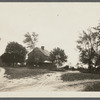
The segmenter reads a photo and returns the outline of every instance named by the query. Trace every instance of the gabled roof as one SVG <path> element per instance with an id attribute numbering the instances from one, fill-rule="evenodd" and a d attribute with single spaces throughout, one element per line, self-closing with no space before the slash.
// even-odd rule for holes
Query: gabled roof
<path id="1" fill-rule="evenodd" d="M 44 54 L 44 55 L 49 57 L 50 53 L 50 52 L 44 49 L 44 50 L 41 48 L 37 47 L 33 49 L 29 54 L 30 56 L 34 50 L 38 50 Z"/>
<path id="2" fill-rule="evenodd" d="M 50 52 L 44 49 L 43 51 L 41 48 L 37 48 L 46 56 L 49 56 L 50 54 Z"/>

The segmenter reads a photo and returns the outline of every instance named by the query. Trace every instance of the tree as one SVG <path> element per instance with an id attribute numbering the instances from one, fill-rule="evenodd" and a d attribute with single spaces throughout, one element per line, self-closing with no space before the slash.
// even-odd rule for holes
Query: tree
<path id="1" fill-rule="evenodd" d="M 28 49 L 33 50 L 34 49 L 38 39 L 38 33 L 37 35 L 34 31 L 31 35 L 28 31 L 24 36 L 25 36 L 25 40 L 23 42 L 27 44 L 28 45 L 27 48 L 30 48 Z"/>
<path id="2" fill-rule="evenodd" d="M 98 59 L 99 55 L 98 57 L 98 51 L 99 45 L 97 44 L 100 44 L 99 33 L 97 32 L 93 32 L 93 31 L 89 29 L 88 32 L 83 31 L 83 35 L 82 33 L 79 37 L 79 40 L 76 42 L 78 43 L 77 48 L 79 49 L 80 55 L 79 57 L 81 62 L 85 64 L 88 64 L 88 68 L 91 73 L 93 66 L 93 65 L 96 66 L 99 58 Z"/>
<path id="3" fill-rule="evenodd" d="M 65 62 L 67 62 L 67 58 L 68 58 L 65 53 L 64 50 L 63 50 L 58 47 L 54 49 L 52 49 L 54 50 L 50 52 L 50 60 L 58 66 L 60 66 Z"/>
<path id="4" fill-rule="evenodd" d="M 25 60 L 27 51 L 26 51 L 25 47 L 24 47 L 16 42 L 10 42 L 9 44 L 8 42 L 7 48 L 6 46 L 5 52 L 2 56 L 1 58 L 3 62 L 13 64 L 13 66 L 18 63 L 23 63 Z"/>
<path id="5" fill-rule="evenodd" d="M 95 60 L 96 58 L 95 62 L 95 66 L 100 66 L 100 22 L 97 27 L 93 27 L 94 31 L 95 29 L 95 34 L 98 34 L 96 35 L 97 39 L 96 37 L 95 49 L 95 53 L 96 51 L 95 56 Z"/>
<path id="6" fill-rule="evenodd" d="M 5 53 L 1 55 L 1 58 L 2 62 L 6 63 L 8 65 L 12 64 L 11 63 L 11 57 L 9 53 Z"/>

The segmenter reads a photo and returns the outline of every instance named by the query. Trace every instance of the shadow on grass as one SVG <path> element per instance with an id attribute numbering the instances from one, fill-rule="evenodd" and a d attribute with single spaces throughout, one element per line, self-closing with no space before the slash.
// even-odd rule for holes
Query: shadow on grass
<path id="1" fill-rule="evenodd" d="M 96 74 L 84 73 L 65 73 L 67 74 L 63 74 L 61 77 L 62 80 L 65 81 L 75 81 L 82 80 L 95 79 L 100 79 L 100 74 Z"/>
<path id="2" fill-rule="evenodd" d="M 9 67 L 5 67 L 6 72 L 5 73 L 7 76 L 7 78 L 12 79 L 17 79 L 27 77 L 29 77 L 42 74 L 49 73 L 50 71 L 46 69 L 42 69 L 38 68 L 34 69 L 30 68 L 32 69 L 25 67 L 15 67 L 17 68 Z"/>
<path id="3" fill-rule="evenodd" d="M 87 84 L 84 90 L 82 91 L 93 91 L 91 92 L 96 91 L 100 92 L 100 82 L 92 82 L 88 84 Z"/>

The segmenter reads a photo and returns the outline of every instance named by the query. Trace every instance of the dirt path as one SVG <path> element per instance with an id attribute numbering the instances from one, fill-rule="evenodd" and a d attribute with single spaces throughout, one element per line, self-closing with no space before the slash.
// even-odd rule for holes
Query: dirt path
<path id="1" fill-rule="evenodd" d="M 68 71 L 64 72 L 56 72 L 48 73 L 43 75 L 39 75 L 34 77 L 30 77 L 18 79 L 8 80 L 10 79 L 4 78 L 3 82 L 2 80 L 2 85 L 0 82 L 0 91 L 5 92 L 5 91 L 8 92 L 6 91 L 10 92 L 8 91 L 13 92 L 36 92 L 40 91 L 38 92 L 53 91 L 82 91 L 85 87 L 85 85 L 84 84 L 95 81 L 100 81 L 100 80 L 86 80 L 67 82 L 63 82 L 61 79 L 61 75 L 65 73 L 73 73 L 72 71 Z M 74 73 L 80 73 L 78 71 L 74 71 Z"/>
<path id="2" fill-rule="evenodd" d="M 60 80 L 61 73 L 57 72 L 53 73 L 55 72 L 52 73 L 44 74 L 45 75 L 40 75 L 33 77 L 29 77 L 20 79 L 6 80 L 4 81 L 5 85 L 3 88 L 0 88 L 0 91 L 25 91 L 23 92 L 28 91 L 46 91 L 44 90 L 48 91 L 46 90 L 53 91 L 53 86 L 62 80 Z"/>

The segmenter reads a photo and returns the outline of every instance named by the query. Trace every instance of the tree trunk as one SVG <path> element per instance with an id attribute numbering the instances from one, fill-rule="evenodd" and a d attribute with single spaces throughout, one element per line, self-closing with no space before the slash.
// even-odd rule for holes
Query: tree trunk
<path id="1" fill-rule="evenodd" d="M 88 69 L 90 73 L 92 72 L 92 68 L 91 61 L 89 61 L 88 65 Z"/>
<path id="2" fill-rule="evenodd" d="M 13 67 L 15 67 L 15 63 L 13 61 Z"/>

